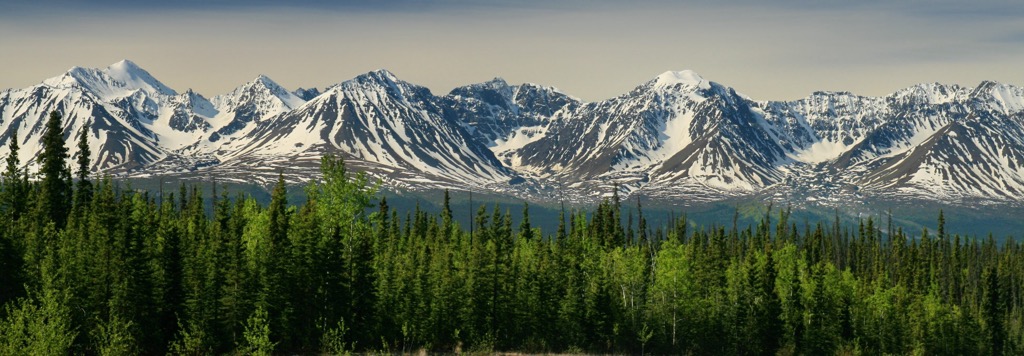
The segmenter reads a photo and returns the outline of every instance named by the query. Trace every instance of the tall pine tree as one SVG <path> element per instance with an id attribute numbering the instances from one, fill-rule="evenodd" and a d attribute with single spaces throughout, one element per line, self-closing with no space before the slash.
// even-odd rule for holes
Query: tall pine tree
<path id="1" fill-rule="evenodd" d="M 89 176 L 91 164 L 90 158 L 91 154 L 88 137 L 89 137 L 90 125 L 87 121 L 79 132 L 77 147 L 78 148 L 77 159 L 78 168 L 75 174 L 78 181 L 77 186 L 75 200 L 76 205 L 83 205 L 87 204 L 91 197 L 92 191 L 92 186 L 89 180 Z"/>
<path id="2" fill-rule="evenodd" d="M 58 228 L 63 228 L 66 223 L 71 203 L 71 174 L 67 164 L 68 152 L 63 135 L 62 116 L 58 111 L 52 111 L 46 123 L 42 140 L 43 150 L 39 157 L 41 165 L 42 196 L 39 202 L 47 219 L 55 223 Z"/>
<path id="3" fill-rule="evenodd" d="M 3 217 L 10 221 L 18 220 L 26 210 L 27 194 L 28 185 L 20 166 L 18 136 L 18 127 L 15 125 L 8 142 L 9 153 L 5 160 L 5 170 L 0 176 L 0 180 L 3 184 L 2 195 L 0 202 L 0 210 L 4 213 Z"/>

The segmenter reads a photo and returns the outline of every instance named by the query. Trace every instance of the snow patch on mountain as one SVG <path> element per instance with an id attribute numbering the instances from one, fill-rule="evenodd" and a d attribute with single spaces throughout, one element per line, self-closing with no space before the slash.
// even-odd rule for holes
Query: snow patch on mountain
<path id="1" fill-rule="evenodd" d="M 31 167 L 49 111 L 63 111 L 65 136 L 72 142 L 85 123 L 89 123 L 95 169 L 125 176 L 151 176 L 161 174 L 215 174 L 228 180 L 268 182 L 279 170 L 300 180 L 312 178 L 322 154 L 337 154 L 391 186 L 412 189 L 427 187 L 473 187 L 544 200 L 557 186 L 580 199 L 597 196 L 615 182 L 628 194 L 637 193 L 676 199 L 713 200 L 745 195 L 802 196 L 834 202 L 877 196 L 904 196 L 943 199 L 991 199 L 1021 203 L 1024 186 L 1024 88 L 987 81 L 974 88 L 934 83 L 911 86 L 882 97 L 867 97 L 845 92 L 816 92 L 803 99 L 791 101 L 756 101 L 688 70 L 663 72 L 619 97 L 587 103 L 552 88 L 534 84 L 511 84 L 500 78 L 456 88 L 446 95 L 435 95 L 426 88 L 405 82 L 386 69 L 369 72 L 319 91 L 315 89 L 288 91 L 263 74 L 228 93 L 208 99 L 193 91 L 176 92 L 128 60 L 100 69 L 75 68 L 33 87 L 0 91 L 0 156 L 5 153 L 7 140 L 19 140 Z"/>
<path id="2" fill-rule="evenodd" d="M 684 70 L 682 71 L 667 71 L 657 76 L 653 81 L 654 87 L 660 89 L 669 87 L 682 86 L 685 88 L 710 89 L 710 85 L 702 76 L 691 70 Z"/>

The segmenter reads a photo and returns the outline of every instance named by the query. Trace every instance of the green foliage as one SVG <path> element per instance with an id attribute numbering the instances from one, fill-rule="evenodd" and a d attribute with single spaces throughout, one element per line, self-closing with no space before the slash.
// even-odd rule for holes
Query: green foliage
<path id="1" fill-rule="evenodd" d="M 127 322 L 115 314 L 109 322 L 99 325 L 94 331 L 93 339 L 97 341 L 96 350 L 98 354 L 105 355 L 136 355 L 138 351 L 135 346 L 135 341 L 129 330 L 132 326 L 132 322 Z"/>
<path id="2" fill-rule="evenodd" d="M 171 354 L 179 355 L 206 355 L 211 353 L 208 337 L 204 329 L 194 325 L 182 326 L 180 323 L 178 326 L 180 333 L 177 340 L 172 343 L 170 347 Z"/>
<path id="3" fill-rule="evenodd" d="M 3 184 L 0 187 L 0 217 L 10 222 L 17 221 L 26 212 L 30 185 L 29 187 L 26 173 L 21 167 L 19 156 L 18 131 L 17 126 L 14 126 L 8 146 L 9 153 L 5 160 L 5 168 L 2 174 L 0 174 L 0 180 Z"/>
<path id="4" fill-rule="evenodd" d="M 87 121 L 81 129 L 78 135 L 78 140 L 77 147 L 78 151 L 76 154 L 78 155 L 77 160 L 78 167 L 75 173 L 76 177 L 79 181 L 86 181 L 88 178 L 91 164 L 90 163 L 91 149 L 88 141 L 90 125 Z"/>
<path id="5" fill-rule="evenodd" d="M 251 316 L 248 318 L 243 335 L 244 335 L 245 344 L 241 351 L 249 355 L 262 355 L 264 356 L 273 354 L 275 343 L 271 341 L 271 337 L 270 324 L 267 313 L 263 306 L 258 306 Z"/>
<path id="6" fill-rule="evenodd" d="M 0 354 L 13 355 L 19 354 L 30 355 L 60 355 L 69 353 L 77 333 L 74 329 L 71 320 L 70 313 L 67 307 L 68 298 L 67 294 L 58 290 L 48 289 L 41 294 L 23 298 L 6 306 L 5 312 L 7 316 L 0 325 Z"/>
<path id="7" fill-rule="evenodd" d="M 1024 249 L 1018 243 L 963 237 L 946 232 L 942 213 L 936 235 L 909 236 L 898 229 L 880 227 L 871 217 L 852 227 L 819 223 L 798 226 L 789 221 L 789 211 L 767 212 L 755 226 L 700 226 L 683 217 L 664 227 L 648 226 L 640 204 L 624 208 L 615 193 L 592 212 L 562 211 L 560 228 L 550 236 L 531 225 L 528 205 L 523 204 L 523 219 L 514 222 L 508 206 L 480 206 L 467 232 L 457 224 L 447 203 L 438 214 L 394 211 L 364 175 L 349 172 L 340 158 L 323 158 L 323 179 L 306 186 L 308 201 L 290 205 L 283 177 L 274 185 L 268 206 L 244 196 L 183 186 L 173 194 L 150 195 L 101 179 L 71 187 L 75 197 L 62 225 L 53 219 L 46 179 L 29 183 L 15 163 L 0 180 L 4 226 L 0 246 L 3 279 L 24 287 L 3 288 L 0 354 L 343 354 L 374 351 L 459 353 L 465 352 L 716 354 L 1021 354 L 1024 350 L 1024 298 Z M 24 197 L 25 210 L 14 209 L 13 195 Z"/>
<path id="8" fill-rule="evenodd" d="M 56 111 L 52 111 L 49 116 L 42 139 L 42 151 L 39 156 L 41 180 L 41 190 L 42 198 L 38 200 L 39 208 L 46 213 L 43 217 L 55 223 L 59 228 L 63 228 L 68 217 L 68 212 L 70 208 L 72 195 L 70 170 L 67 164 L 68 150 L 65 145 L 62 115 Z"/>
<path id="9" fill-rule="evenodd" d="M 344 320 L 340 320 L 335 326 L 327 328 L 324 331 L 321 341 L 322 349 L 321 351 L 329 355 L 349 355 L 351 350 L 355 346 L 345 341 L 345 337 L 349 330 L 345 325 Z"/>

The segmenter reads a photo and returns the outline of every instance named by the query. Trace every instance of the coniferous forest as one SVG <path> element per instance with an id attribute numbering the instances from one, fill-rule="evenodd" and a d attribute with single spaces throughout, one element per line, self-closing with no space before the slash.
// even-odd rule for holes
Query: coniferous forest
<path id="1" fill-rule="evenodd" d="M 869 218 L 857 224 L 790 222 L 787 210 L 770 210 L 755 226 L 701 226 L 682 217 L 667 226 L 648 226 L 639 203 L 610 198 L 591 211 L 565 211 L 556 232 L 531 228 L 528 206 L 521 206 L 523 218 L 514 222 L 507 207 L 480 207 L 469 227 L 455 223 L 446 200 L 440 213 L 392 210 L 364 175 L 348 172 L 340 158 L 323 158 L 322 179 L 305 187 L 306 202 L 287 201 L 284 180 L 277 181 L 269 205 L 222 190 L 215 193 L 184 185 L 173 192 L 149 193 L 89 175 L 87 154 L 70 163 L 57 112 L 48 122 L 39 175 L 31 180 L 21 166 L 15 139 L 0 182 L 0 354 L 335 354 L 351 352 L 482 351 L 691 354 L 1024 354 L 1024 251 L 1017 241 L 949 235 L 940 212 L 935 231 L 908 232 Z M 88 150 L 87 136 L 74 135 L 77 144 Z"/>

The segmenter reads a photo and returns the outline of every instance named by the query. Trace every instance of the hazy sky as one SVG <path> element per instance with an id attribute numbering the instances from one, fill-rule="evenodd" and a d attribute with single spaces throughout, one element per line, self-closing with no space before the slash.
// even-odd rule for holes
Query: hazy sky
<path id="1" fill-rule="evenodd" d="M 188 0 L 156 5 L 142 1 L 6 0 L 0 2 L 0 88 L 23 88 L 60 74 L 73 66 L 102 68 L 123 58 L 130 59 L 179 92 L 192 88 L 208 97 L 227 92 L 263 73 L 288 88 L 329 86 L 373 69 L 387 68 L 404 80 L 423 85 L 440 95 L 456 86 L 484 81 L 499 76 L 513 83 L 530 82 L 553 86 L 585 100 L 599 100 L 619 95 L 665 71 L 691 69 L 709 79 L 732 87 L 755 99 L 797 100 L 816 90 L 844 90 L 866 95 L 881 95 L 921 82 L 957 83 L 971 87 L 987 79 L 1024 86 L 1024 1 L 785 1 L 770 3 L 763 1 L 548 1 L 309 1 L 277 6 L 276 1 Z"/>

